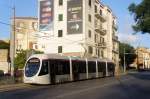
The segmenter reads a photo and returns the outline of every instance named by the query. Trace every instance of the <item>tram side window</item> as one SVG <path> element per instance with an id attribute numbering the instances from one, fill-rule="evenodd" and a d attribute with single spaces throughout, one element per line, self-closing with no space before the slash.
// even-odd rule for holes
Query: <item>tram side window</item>
<path id="1" fill-rule="evenodd" d="M 106 63 L 104 62 L 98 62 L 98 72 L 101 72 L 105 71 L 106 67 Z"/>
<path id="2" fill-rule="evenodd" d="M 86 73 L 86 62 L 84 61 L 72 61 L 73 70 L 75 73 L 75 71 L 79 73 Z"/>
<path id="3" fill-rule="evenodd" d="M 56 69 L 56 75 L 58 75 L 69 74 L 70 72 L 70 66 L 69 61 L 61 60 L 59 61 L 57 61 L 55 65 Z"/>
<path id="4" fill-rule="evenodd" d="M 43 60 L 42 63 L 42 65 L 39 75 L 40 76 L 48 74 L 48 61 L 47 60 Z"/>
<path id="5" fill-rule="evenodd" d="M 95 73 L 96 71 L 96 62 L 92 61 L 89 61 L 88 64 L 88 72 L 91 73 Z"/>
<path id="6" fill-rule="evenodd" d="M 86 73 L 86 62 L 84 61 L 80 61 L 79 64 L 79 72 L 82 73 Z"/>
<path id="7" fill-rule="evenodd" d="M 108 69 L 109 71 L 113 71 L 115 67 L 113 63 L 108 63 Z"/>

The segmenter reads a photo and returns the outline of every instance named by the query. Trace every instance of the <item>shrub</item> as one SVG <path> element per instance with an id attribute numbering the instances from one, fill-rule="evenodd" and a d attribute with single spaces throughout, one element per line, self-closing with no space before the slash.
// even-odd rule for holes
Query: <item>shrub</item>
<path id="1" fill-rule="evenodd" d="M 4 71 L 2 70 L 0 70 L 0 77 L 3 77 L 4 75 Z"/>

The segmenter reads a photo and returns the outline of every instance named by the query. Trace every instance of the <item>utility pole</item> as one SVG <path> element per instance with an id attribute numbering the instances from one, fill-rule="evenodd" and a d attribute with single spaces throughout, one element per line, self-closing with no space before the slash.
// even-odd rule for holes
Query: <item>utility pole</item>
<path id="1" fill-rule="evenodd" d="M 14 77 L 14 65 L 15 51 L 15 32 L 16 28 L 15 25 L 16 27 L 15 22 L 16 13 L 15 10 L 15 6 L 12 8 L 13 12 L 13 16 L 12 21 L 13 19 L 12 24 L 14 25 L 11 25 L 12 31 L 10 34 L 10 53 L 11 65 L 10 69 L 12 77 L 13 75 Z"/>
<path id="2" fill-rule="evenodd" d="M 138 53 L 139 55 L 138 50 L 138 46 L 137 48 L 137 70 L 139 71 L 140 70 L 139 65 L 139 60 Z"/>
<path id="3" fill-rule="evenodd" d="M 124 74 L 126 71 L 126 63 L 125 60 L 126 62 L 125 57 L 125 47 L 124 49 Z"/>

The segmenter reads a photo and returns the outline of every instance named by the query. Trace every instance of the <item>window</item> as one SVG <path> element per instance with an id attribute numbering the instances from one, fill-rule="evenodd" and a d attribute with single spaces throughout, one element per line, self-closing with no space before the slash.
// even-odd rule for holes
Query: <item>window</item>
<path id="1" fill-rule="evenodd" d="M 70 65 L 69 60 L 56 60 L 55 66 L 55 70 L 57 76 L 58 75 L 70 74 Z"/>
<path id="2" fill-rule="evenodd" d="M 88 50 L 89 54 L 92 54 L 93 52 L 93 48 L 90 46 L 89 45 Z"/>
<path id="3" fill-rule="evenodd" d="M 59 21 L 63 21 L 63 14 L 59 14 L 58 19 Z"/>
<path id="4" fill-rule="evenodd" d="M 104 43 L 104 38 L 102 37 L 100 37 L 100 43 Z"/>
<path id="5" fill-rule="evenodd" d="M 96 62 L 94 61 L 88 61 L 88 72 L 91 73 L 95 73 L 96 71 Z"/>
<path id="6" fill-rule="evenodd" d="M 73 60 L 72 63 L 73 73 L 76 73 L 74 72 L 79 73 L 86 73 L 86 61 L 77 61 Z"/>
<path id="7" fill-rule="evenodd" d="M 91 0 L 89 0 L 89 5 L 91 8 Z"/>
<path id="8" fill-rule="evenodd" d="M 108 71 L 110 72 L 114 71 L 115 65 L 116 64 L 110 63 L 108 61 Z"/>
<path id="9" fill-rule="evenodd" d="M 97 13 L 97 6 L 95 4 L 95 13 Z"/>
<path id="10" fill-rule="evenodd" d="M 45 75 L 48 74 L 48 61 L 44 60 L 42 62 L 41 72 L 40 70 L 39 76 Z"/>
<path id="11" fill-rule="evenodd" d="M 88 21 L 91 22 L 91 15 L 89 13 L 88 17 Z"/>
<path id="12" fill-rule="evenodd" d="M 98 72 L 105 72 L 106 70 L 105 71 L 106 67 L 106 63 L 104 62 L 98 62 Z"/>
<path id="13" fill-rule="evenodd" d="M 100 57 L 100 50 L 98 50 L 98 57 Z"/>
<path id="14" fill-rule="evenodd" d="M 62 46 L 58 46 L 58 53 L 62 53 Z"/>
<path id="15" fill-rule="evenodd" d="M 99 13 L 100 13 L 101 16 L 102 14 L 102 10 L 101 9 Z"/>
<path id="16" fill-rule="evenodd" d="M 40 60 L 37 58 L 32 58 L 29 60 L 28 61 L 25 68 L 25 76 L 27 77 L 31 77 L 37 74 L 38 71 L 40 66 Z"/>
<path id="17" fill-rule="evenodd" d="M 101 57 L 104 58 L 104 53 L 105 52 L 101 51 Z"/>
<path id="18" fill-rule="evenodd" d="M 95 39 L 95 44 L 97 40 L 97 35 L 95 33 L 94 41 Z"/>
<path id="19" fill-rule="evenodd" d="M 91 38 L 91 30 L 88 30 L 88 37 Z"/>
<path id="20" fill-rule="evenodd" d="M 59 0 L 59 6 L 62 6 L 63 4 L 63 0 Z"/>
<path id="21" fill-rule="evenodd" d="M 63 30 L 58 30 L 58 37 L 62 37 L 63 35 Z"/>

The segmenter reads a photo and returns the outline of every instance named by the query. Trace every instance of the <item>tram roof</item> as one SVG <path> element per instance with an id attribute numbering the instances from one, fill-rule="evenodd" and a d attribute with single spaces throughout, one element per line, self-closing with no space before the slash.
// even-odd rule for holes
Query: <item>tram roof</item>
<path id="1" fill-rule="evenodd" d="M 95 58 L 83 58 L 79 57 L 67 56 L 62 55 L 58 54 L 35 54 L 33 55 L 29 58 L 35 57 L 43 59 L 67 59 L 71 58 L 73 60 L 80 60 L 85 61 L 87 59 L 89 61 L 96 61 L 94 60 L 103 61 L 111 62 L 113 61 L 106 58 L 105 59 Z"/>

